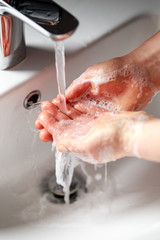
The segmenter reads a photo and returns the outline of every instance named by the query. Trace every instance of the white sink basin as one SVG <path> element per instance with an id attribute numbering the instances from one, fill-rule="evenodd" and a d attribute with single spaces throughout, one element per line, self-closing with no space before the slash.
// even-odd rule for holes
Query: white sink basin
<path id="1" fill-rule="evenodd" d="M 54 156 L 51 150 L 51 143 L 46 144 L 39 141 L 38 134 L 33 125 L 39 110 L 26 110 L 23 106 L 23 101 L 26 95 L 31 91 L 37 89 L 41 91 L 42 100 L 54 98 L 57 94 L 57 89 L 54 64 L 51 64 L 53 58 L 53 54 L 46 50 L 41 50 L 28 48 L 28 59 L 14 69 L 13 74 L 24 71 L 24 74 L 36 68 L 37 72 L 34 77 L 19 86 L 1 97 L 0 105 L 1 117 L 0 121 L 1 129 L 0 147 L 1 151 L 0 164 L 0 239 L 4 240 L 13 239 L 17 240 L 22 239 L 77 239 L 121 239 L 159 239 L 160 230 L 159 226 L 160 222 L 159 218 L 160 214 L 160 165 L 135 158 L 124 159 L 108 164 L 108 182 L 104 183 L 105 168 L 100 168 L 96 171 L 94 166 L 86 165 L 86 168 L 93 180 L 88 190 L 88 193 L 80 193 L 77 201 L 69 205 L 51 203 L 41 191 L 41 185 L 44 178 L 50 171 L 54 169 Z M 158 18 L 147 15 L 137 18 L 111 33 L 103 37 L 86 48 L 74 54 L 67 57 L 66 65 L 67 83 L 69 85 L 71 81 L 84 71 L 88 66 L 107 59 L 125 54 L 138 46 L 158 29 Z M 160 95 L 157 95 L 148 108 L 148 112 L 160 117 L 159 103 L 160 99 Z M 41 72 L 38 70 L 43 67 Z M 46 56 L 46 62 L 43 60 Z"/>

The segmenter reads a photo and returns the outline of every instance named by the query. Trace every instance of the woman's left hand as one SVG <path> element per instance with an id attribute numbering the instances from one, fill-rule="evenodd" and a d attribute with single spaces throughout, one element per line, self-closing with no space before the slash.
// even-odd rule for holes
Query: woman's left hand
<path id="1" fill-rule="evenodd" d="M 96 107 L 96 117 L 93 113 L 93 109 L 91 109 L 91 114 L 85 114 L 76 110 L 73 107 L 69 106 L 68 116 L 61 112 L 55 104 L 51 102 L 44 102 L 42 105 L 43 112 L 38 116 L 38 121 L 43 128 L 41 131 L 40 136 L 41 140 L 45 141 L 52 140 L 47 138 L 49 132 L 52 137 L 56 143 L 58 151 L 63 152 L 72 152 L 80 154 L 83 156 L 87 156 L 87 159 L 90 159 L 91 163 L 102 163 L 115 160 L 126 156 L 130 156 L 134 155 L 134 137 L 136 130 L 137 123 L 142 120 L 146 121 L 150 116 L 142 112 L 123 112 L 115 114 L 104 112 L 104 109 Z"/>

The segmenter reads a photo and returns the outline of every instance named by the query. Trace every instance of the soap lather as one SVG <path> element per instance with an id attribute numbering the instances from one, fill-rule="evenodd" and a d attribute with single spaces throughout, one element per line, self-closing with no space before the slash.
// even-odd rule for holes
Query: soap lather
<path id="1" fill-rule="evenodd" d="M 5 0 L 7 1 L 0 0 L 0 45 L 1 43 L 0 52 L 0 69 L 7 69 L 12 67 L 21 62 L 26 56 L 26 50 L 23 32 L 23 23 L 26 23 L 41 33 L 48 38 L 50 38 L 56 41 L 63 40 L 69 37 L 74 32 L 78 25 L 78 20 L 72 15 L 67 11 L 53 1 L 51 0 Z"/>

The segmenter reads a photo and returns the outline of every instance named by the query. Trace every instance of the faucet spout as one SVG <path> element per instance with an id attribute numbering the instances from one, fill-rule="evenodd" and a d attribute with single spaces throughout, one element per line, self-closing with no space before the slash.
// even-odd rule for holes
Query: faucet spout
<path id="1" fill-rule="evenodd" d="M 1 46 L 0 51 L 0 69 L 6 69 L 14 66 L 24 59 L 26 54 L 25 48 L 25 44 L 23 34 L 23 22 L 29 25 L 47 37 L 52 39 L 56 41 L 63 40 L 69 37 L 74 32 L 78 25 L 78 20 L 72 15 L 67 11 L 53 1 L 51 0 L 0 0 L 0 42 Z"/>

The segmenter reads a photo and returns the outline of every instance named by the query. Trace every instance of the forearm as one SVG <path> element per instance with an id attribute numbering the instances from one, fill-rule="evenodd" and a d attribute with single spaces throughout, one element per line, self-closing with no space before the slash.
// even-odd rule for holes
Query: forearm
<path id="1" fill-rule="evenodd" d="M 147 121 L 141 122 L 137 122 L 137 124 L 135 126 L 136 134 L 134 134 L 133 138 L 132 151 L 134 156 L 136 156 L 149 160 L 160 162 L 160 120 L 155 118 L 154 118 Z"/>
<path id="2" fill-rule="evenodd" d="M 159 91 L 160 89 L 160 32 L 158 32 L 152 37 L 142 44 L 142 45 L 132 52 L 131 51 L 131 56 L 133 56 L 136 62 L 141 65 L 145 67 L 149 75 L 149 77 L 156 89 L 156 91 Z"/>

